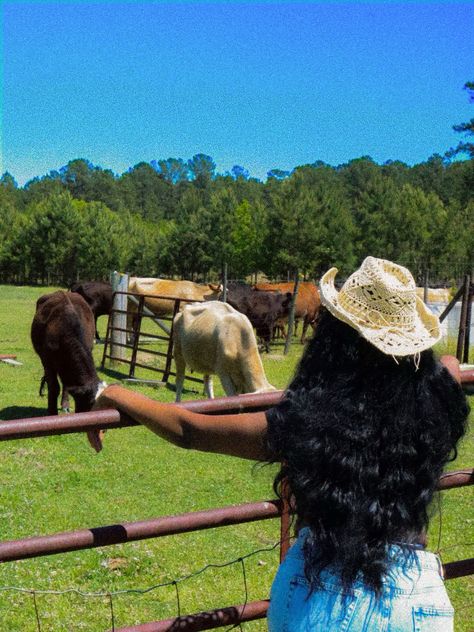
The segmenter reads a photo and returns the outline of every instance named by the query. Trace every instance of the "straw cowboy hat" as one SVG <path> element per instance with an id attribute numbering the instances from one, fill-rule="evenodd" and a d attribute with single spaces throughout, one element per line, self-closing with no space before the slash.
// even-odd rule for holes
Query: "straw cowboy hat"
<path id="1" fill-rule="evenodd" d="M 333 267 L 322 276 L 320 283 L 320 292 L 322 304 L 337 318 L 354 328 L 367 340 L 385 354 L 396 356 L 414 355 L 434 345 L 441 337 L 439 318 L 431 312 L 416 294 L 416 286 L 412 274 L 405 268 L 389 261 L 368 256 L 363 262 L 360 268 L 349 277 L 339 292 L 335 289 L 334 280 L 339 269 Z"/>

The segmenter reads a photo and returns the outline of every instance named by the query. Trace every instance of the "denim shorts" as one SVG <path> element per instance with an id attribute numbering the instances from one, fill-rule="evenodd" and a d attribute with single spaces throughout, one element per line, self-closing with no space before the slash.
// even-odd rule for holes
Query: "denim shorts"
<path id="1" fill-rule="evenodd" d="M 386 553 L 394 560 L 390 571 L 384 579 L 381 596 L 377 598 L 374 592 L 368 589 L 358 580 L 354 583 L 352 594 L 344 594 L 336 576 L 325 569 L 321 576 L 321 587 L 310 594 L 308 583 L 304 575 L 304 562 L 302 548 L 308 529 L 304 528 L 300 532 L 297 540 L 280 566 L 272 586 L 268 614 L 268 628 L 271 632 L 453 632 L 454 611 L 449 600 L 441 574 L 441 565 L 438 557 L 432 553 L 414 549 L 407 558 L 401 554 L 401 548 L 393 544 Z"/>

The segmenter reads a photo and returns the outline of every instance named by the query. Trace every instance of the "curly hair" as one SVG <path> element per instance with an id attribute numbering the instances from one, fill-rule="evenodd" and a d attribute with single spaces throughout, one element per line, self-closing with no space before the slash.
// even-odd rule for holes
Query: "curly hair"
<path id="1" fill-rule="evenodd" d="M 288 480 L 297 517 L 311 529 L 304 548 L 305 573 L 312 589 L 317 588 L 322 571 L 329 567 L 337 572 L 344 589 L 350 589 L 357 577 L 369 588 L 380 594 L 383 578 L 389 569 L 386 550 L 388 544 L 400 543 L 402 553 L 409 553 L 409 545 L 417 542 L 429 522 L 428 507 L 445 464 L 456 457 L 456 445 L 465 432 L 469 408 L 462 389 L 429 350 L 421 352 L 417 367 L 412 356 L 395 359 L 382 353 L 350 327 L 323 310 L 316 331 L 307 348 L 281 403 L 268 414 L 268 449 L 284 462 L 274 481 L 275 490 L 281 497 L 281 482 Z"/>

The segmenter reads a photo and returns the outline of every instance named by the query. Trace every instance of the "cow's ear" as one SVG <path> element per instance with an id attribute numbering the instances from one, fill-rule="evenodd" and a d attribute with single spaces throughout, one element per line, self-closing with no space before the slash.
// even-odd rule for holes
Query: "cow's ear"
<path id="1" fill-rule="evenodd" d="M 222 284 L 213 284 L 209 283 L 208 285 L 211 290 L 216 292 L 218 291 L 222 291 L 223 289 L 223 288 Z"/>

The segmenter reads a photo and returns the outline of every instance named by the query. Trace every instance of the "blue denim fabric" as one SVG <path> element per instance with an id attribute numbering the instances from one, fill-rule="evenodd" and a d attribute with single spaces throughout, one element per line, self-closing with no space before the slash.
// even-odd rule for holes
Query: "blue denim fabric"
<path id="1" fill-rule="evenodd" d="M 308 530 L 301 530 L 297 541 L 291 548 L 279 569 L 272 586 L 268 616 L 268 629 L 273 632 L 453 632 L 453 610 L 444 586 L 439 559 L 436 555 L 422 550 L 413 550 L 409 557 L 400 556 L 400 548 L 394 544 L 387 552 L 395 561 L 391 571 L 384 580 L 382 594 L 379 599 L 359 581 L 355 582 L 352 595 L 343 595 L 336 576 L 325 570 L 322 575 L 322 587 L 309 595 L 308 583 L 304 575 L 302 546 Z"/>

